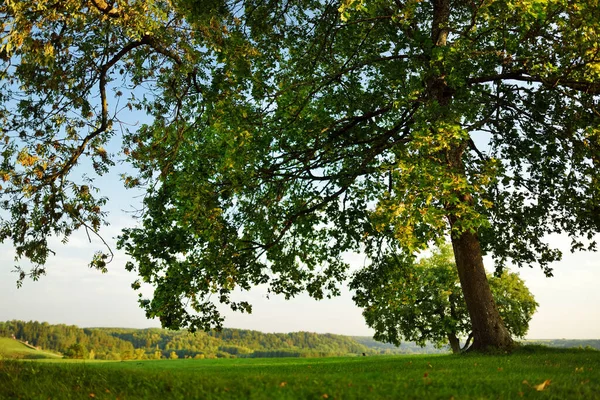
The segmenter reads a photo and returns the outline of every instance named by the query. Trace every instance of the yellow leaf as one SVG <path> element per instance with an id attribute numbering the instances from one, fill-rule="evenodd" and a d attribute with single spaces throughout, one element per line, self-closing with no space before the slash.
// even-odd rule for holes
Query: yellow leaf
<path id="1" fill-rule="evenodd" d="M 534 385 L 533 387 L 538 391 L 543 391 L 546 387 L 550 385 L 551 381 L 552 380 L 545 380 L 544 382 L 538 385 Z"/>
<path id="2" fill-rule="evenodd" d="M 35 164 L 39 159 L 37 156 L 29 154 L 28 150 L 27 148 L 23 148 L 18 155 L 17 160 L 17 162 L 25 167 L 29 167 Z"/>

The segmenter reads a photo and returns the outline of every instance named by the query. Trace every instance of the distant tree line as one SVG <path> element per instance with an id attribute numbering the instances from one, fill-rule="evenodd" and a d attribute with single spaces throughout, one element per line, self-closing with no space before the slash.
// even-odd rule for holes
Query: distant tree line
<path id="1" fill-rule="evenodd" d="M 336 356 L 354 354 L 374 354 L 375 351 L 349 337 L 339 335 L 304 332 L 285 333 L 265 333 L 249 330 L 227 329 L 216 331 L 191 333 L 187 331 L 172 331 L 154 328 L 146 329 L 111 328 L 81 328 L 71 325 L 53 325 L 46 323 L 13 320 L 0 323 L 0 336 L 9 337 L 13 335 L 18 339 L 44 349 L 62 353 L 66 357 L 73 358 L 126 360 L 131 359 L 192 358 L 270 357 L 313 357 Z"/>
<path id="2" fill-rule="evenodd" d="M 371 337 L 365 336 L 352 336 L 351 338 L 360 344 L 364 345 L 375 354 L 383 355 L 406 354 L 438 354 L 450 352 L 450 348 L 448 345 L 442 346 L 428 342 L 423 345 L 411 342 L 404 341 L 398 346 L 392 343 L 386 343 L 378 341 Z"/>
<path id="3" fill-rule="evenodd" d="M 31 321 L 27 322 L 15 320 L 0 323 L 0 336 L 13 337 L 19 340 L 40 348 L 61 353 L 67 357 L 74 358 L 84 358 L 109 359 L 120 360 L 125 355 L 134 353 L 134 346 L 129 342 L 97 329 L 83 329 L 76 326 L 62 324 L 54 325 L 44 322 Z"/>

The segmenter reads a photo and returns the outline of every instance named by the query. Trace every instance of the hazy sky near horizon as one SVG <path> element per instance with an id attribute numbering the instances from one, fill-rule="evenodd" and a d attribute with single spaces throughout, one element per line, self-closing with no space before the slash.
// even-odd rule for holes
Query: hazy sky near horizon
<path id="1" fill-rule="evenodd" d="M 98 242 L 90 244 L 84 232 L 79 232 L 66 244 L 55 247 L 57 254 L 48 261 L 47 275 L 36 282 L 27 279 L 22 288 L 16 288 L 17 275 L 12 273 L 14 253 L 9 243 L 0 246 L 0 321 L 15 319 L 43 321 L 77 325 L 81 327 L 127 327 L 140 328 L 161 326 L 157 320 L 148 320 L 137 304 L 137 294 L 130 286 L 137 276 L 124 270 L 126 256 L 118 251 L 106 274 L 86 267 L 95 251 L 101 248 Z M 546 278 L 540 269 L 524 269 L 518 270 L 540 305 L 530 324 L 529 339 L 557 338 L 580 339 L 600 338 L 600 255 L 596 253 L 571 253 L 567 250 L 568 239 L 555 235 L 549 239 L 564 250 L 564 260 L 554 265 L 554 278 Z M 303 295 L 288 301 L 278 295 L 267 298 L 265 288 L 258 288 L 242 295 L 255 306 L 252 315 L 226 312 L 225 327 L 277 332 L 308 331 L 349 335 L 371 336 L 373 332 L 364 322 L 359 308 L 354 305 L 351 293 L 344 289 L 342 296 L 334 299 L 317 301 Z M 119 189 L 120 195 L 112 204 L 111 225 L 102 232 L 107 239 L 116 237 L 122 227 L 131 226 L 134 222 L 128 214 L 121 211 L 128 200 Z M 354 265 L 359 266 L 365 261 L 357 256 L 352 259 Z M 492 262 L 488 258 L 486 264 L 491 266 Z"/>

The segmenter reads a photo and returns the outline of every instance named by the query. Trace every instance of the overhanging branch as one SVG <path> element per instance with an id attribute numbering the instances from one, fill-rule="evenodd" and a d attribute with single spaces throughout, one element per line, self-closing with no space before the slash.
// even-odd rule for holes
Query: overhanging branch
<path id="1" fill-rule="evenodd" d="M 595 95 L 600 94 L 600 82 L 591 82 L 579 81 L 571 79 L 564 79 L 560 77 L 544 78 L 528 75 L 525 71 L 521 70 L 520 71 L 516 71 L 492 75 L 478 77 L 467 80 L 467 84 L 470 85 L 511 80 L 532 83 L 539 83 L 548 88 L 565 87 L 584 93 Z"/>

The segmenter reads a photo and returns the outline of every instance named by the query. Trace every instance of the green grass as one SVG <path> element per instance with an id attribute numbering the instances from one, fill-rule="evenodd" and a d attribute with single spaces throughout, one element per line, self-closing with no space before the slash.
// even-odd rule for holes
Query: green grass
<path id="1" fill-rule="evenodd" d="M 60 359 L 61 356 L 54 354 L 34 349 L 14 339 L 0 337 L 0 360 L 3 359 Z"/>
<path id="2" fill-rule="evenodd" d="M 348 357 L 319 359 L 251 359 L 181 360 L 61 363 L 0 361 L 0 398 L 47 399 L 196 399 L 375 399 L 508 399 L 532 398 L 557 399 L 600 399 L 600 352 L 579 350 L 554 350 L 537 347 L 525 347 L 514 354 L 489 356 L 473 355 Z M 536 386 L 551 381 L 540 391 L 536 390 Z"/>

